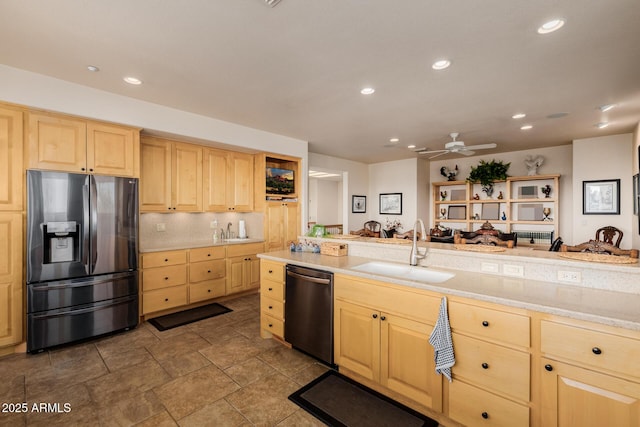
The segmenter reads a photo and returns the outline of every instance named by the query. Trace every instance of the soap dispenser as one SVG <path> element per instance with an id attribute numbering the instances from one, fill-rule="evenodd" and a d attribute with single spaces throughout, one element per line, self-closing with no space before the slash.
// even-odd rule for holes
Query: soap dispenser
<path id="1" fill-rule="evenodd" d="M 214 219 L 214 220 L 211 226 L 213 229 L 213 243 L 218 243 L 219 239 L 219 232 L 217 219 Z"/>

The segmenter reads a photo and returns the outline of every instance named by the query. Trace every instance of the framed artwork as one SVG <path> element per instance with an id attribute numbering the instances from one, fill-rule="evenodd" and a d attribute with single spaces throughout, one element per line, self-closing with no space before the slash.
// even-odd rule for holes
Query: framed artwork
<path id="1" fill-rule="evenodd" d="M 610 180 L 583 181 L 583 215 L 604 215 L 608 214 L 615 215 L 620 215 L 620 179 L 614 179 Z"/>
<path id="2" fill-rule="evenodd" d="M 365 213 L 366 211 L 366 196 L 358 195 L 352 195 L 352 213 Z"/>
<path id="3" fill-rule="evenodd" d="M 453 220 L 465 220 L 466 218 L 466 206 L 460 205 L 462 206 L 454 205 L 453 205 L 448 207 L 448 219 Z"/>
<path id="4" fill-rule="evenodd" d="M 500 203 L 483 203 L 482 206 L 481 220 L 496 220 L 500 219 L 500 215 L 499 211 L 500 207 Z"/>
<path id="5" fill-rule="evenodd" d="M 381 193 L 379 196 L 379 214 L 402 215 L 402 193 Z"/>

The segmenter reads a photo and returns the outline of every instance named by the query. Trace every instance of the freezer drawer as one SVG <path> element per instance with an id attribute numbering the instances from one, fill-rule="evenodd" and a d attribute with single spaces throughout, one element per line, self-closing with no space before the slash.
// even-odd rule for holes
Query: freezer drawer
<path id="1" fill-rule="evenodd" d="M 138 322 L 138 296 L 136 295 L 103 302 L 74 307 L 70 309 L 65 308 L 27 315 L 27 352 L 36 352 L 46 348 L 94 337 L 117 331 L 135 327 Z"/>
<path id="2" fill-rule="evenodd" d="M 39 312 L 109 300 L 138 294 L 138 272 L 129 272 L 82 278 L 31 284 L 27 284 L 27 312 L 31 314 Z"/>

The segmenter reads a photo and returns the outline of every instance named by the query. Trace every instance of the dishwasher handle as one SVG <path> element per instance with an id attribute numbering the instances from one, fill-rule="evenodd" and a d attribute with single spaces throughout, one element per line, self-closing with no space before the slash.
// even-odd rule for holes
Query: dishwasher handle
<path id="1" fill-rule="evenodd" d="M 310 276 L 300 274 L 295 272 L 289 271 L 287 271 L 286 275 L 298 278 L 309 282 L 328 285 L 331 284 L 331 279 L 318 278 Z"/>

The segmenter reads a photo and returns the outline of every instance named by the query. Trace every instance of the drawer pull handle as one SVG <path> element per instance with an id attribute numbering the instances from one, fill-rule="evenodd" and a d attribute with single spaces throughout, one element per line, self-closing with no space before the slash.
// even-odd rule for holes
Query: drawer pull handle
<path id="1" fill-rule="evenodd" d="M 272 291 L 274 289 L 270 287 L 269 289 L 268 287 L 268 291 Z"/>
<path id="2" fill-rule="evenodd" d="M 489 326 L 489 322 L 485 320 L 483 322 L 482 320 L 482 325 L 483 327 L 487 327 Z"/>
<path id="3" fill-rule="evenodd" d="M 482 416 L 483 419 L 487 419 L 489 418 L 489 414 L 486 412 L 482 412 L 481 416 Z"/>
<path id="4" fill-rule="evenodd" d="M 165 298 L 165 302 L 168 302 L 170 300 L 167 298 Z"/>
<path id="5" fill-rule="evenodd" d="M 169 278 L 170 277 L 165 277 L 164 280 L 168 280 Z"/>
<path id="6" fill-rule="evenodd" d="M 386 316 L 382 315 L 384 316 L 381 316 L 381 320 L 384 321 L 386 320 Z"/>
<path id="7" fill-rule="evenodd" d="M 271 274 L 273 273 L 273 270 L 268 270 L 268 273 Z"/>
<path id="8" fill-rule="evenodd" d="M 273 309 L 273 306 L 269 305 L 268 307 L 269 309 Z"/>
<path id="9" fill-rule="evenodd" d="M 164 258 L 166 259 L 163 261 L 168 262 L 168 259 Z"/>
<path id="10" fill-rule="evenodd" d="M 485 362 L 486 363 L 482 363 L 481 365 L 483 369 L 488 369 L 489 367 L 489 365 Z"/>
<path id="11" fill-rule="evenodd" d="M 374 319 L 375 319 L 379 316 L 377 314 L 373 314 L 372 317 Z"/>
<path id="12" fill-rule="evenodd" d="M 592 350 L 593 353 L 597 355 L 599 355 L 603 352 L 602 351 L 600 348 L 596 347 L 595 346 Z"/>
<path id="13" fill-rule="evenodd" d="M 211 273 L 211 270 L 206 271 L 209 273 Z"/>
<path id="14" fill-rule="evenodd" d="M 211 293 L 211 290 L 209 289 L 206 291 L 209 293 Z"/>
<path id="15" fill-rule="evenodd" d="M 208 257 L 211 257 L 211 254 L 207 254 Z"/>
<path id="16" fill-rule="evenodd" d="M 554 370 L 553 369 L 552 365 L 548 364 L 547 363 L 544 367 L 546 370 L 550 372 Z"/>
<path id="17" fill-rule="evenodd" d="M 270 328 L 273 327 L 273 324 L 269 323 L 271 324 L 268 324 L 269 329 Z"/>

